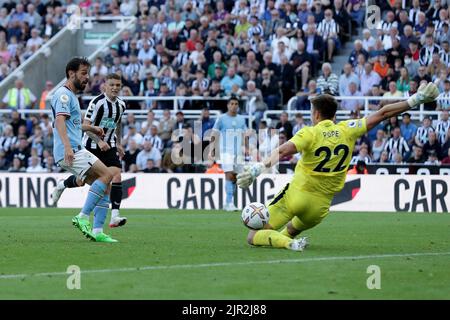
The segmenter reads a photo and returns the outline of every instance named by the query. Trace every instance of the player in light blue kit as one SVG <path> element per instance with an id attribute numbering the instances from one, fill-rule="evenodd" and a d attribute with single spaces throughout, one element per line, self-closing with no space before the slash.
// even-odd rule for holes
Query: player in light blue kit
<path id="1" fill-rule="evenodd" d="M 226 203 L 224 209 L 227 211 L 234 211 L 238 210 L 234 204 L 233 200 L 236 183 L 237 168 L 238 164 L 243 164 L 244 158 L 244 137 L 247 127 L 243 116 L 238 114 L 239 104 L 239 100 L 235 97 L 231 97 L 227 103 L 228 112 L 217 119 L 214 125 L 215 135 L 220 134 L 220 162 L 225 173 Z"/>
<path id="2" fill-rule="evenodd" d="M 82 124 L 82 118 L 80 106 L 76 93 L 84 91 L 89 79 L 90 63 L 84 58 L 72 58 L 66 66 L 66 74 L 67 80 L 64 86 L 57 89 L 51 100 L 51 104 L 54 120 L 53 125 L 54 129 L 54 145 L 53 150 L 55 161 L 61 168 L 73 174 L 81 180 L 91 185 L 85 204 L 80 213 L 72 219 L 72 223 L 89 239 L 99 242 L 118 242 L 102 232 L 109 205 L 109 189 L 113 176 L 107 167 L 94 155 L 82 147 L 82 131 L 91 132 L 101 137 L 104 135 L 103 129 L 95 126 Z M 94 225 L 92 230 L 89 220 L 90 212 L 94 210 Z"/>

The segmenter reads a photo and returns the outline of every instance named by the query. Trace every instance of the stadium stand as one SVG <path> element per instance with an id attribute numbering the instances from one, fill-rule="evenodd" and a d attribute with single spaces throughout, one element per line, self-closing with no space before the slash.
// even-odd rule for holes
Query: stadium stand
<path id="1" fill-rule="evenodd" d="M 204 172 L 207 168 L 202 165 L 179 166 L 171 162 L 170 149 L 179 147 L 179 143 L 172 143 L 169 138 L 173 130 L 181 127 L 191 138 L 192 120 L 197 116 L 205 128 L 210 126 L 216 113 L 226 111 L 226 97 L 233 95 L 243 98 L 242 111 L 253 116 L 254 129 L 286 128 L 286 121 L 292 124 L 290 128 L 308 119 L 309 97 L 326 92 L 339 96 L 353 97 L 342 102 L 341 118 L 356 117 L 376 109 L 382 104 L 413 95 L 420 84 L 431 81 L 439 85 L 441 92 L 438 102 L 423 106 L 419 119 L 406 115 L 401 119 L 393 119 L 369 132 L 360 142 L 353 155 L 355 160 L 373 163 L 382 159 L 398 163 L 435 163 L 448 158 L 450 141 L 448 113 L 450 106 L 450 41 L 448 1 L 369 1 L 381 7 L 381 22 L 372 30 L 364 24 L 365 0 L 266 0 L 214 1 L 200 0 L 136 1 L 132 0 L 116 1 L 24 1 L 12 1 L 2 1 L 0 12 L 0 77 L 1 81 L 68 22 L 72 6 L 79 6 L 81 14 L 87 16 L 137 16 L 137 32 L 124 32 L 119 42 L 110 46 L 109 51 L 97 58 L 91 70 L 91 81 L 84 95 L 89 96 L 100 94 L 106 74 L 113 72 L 121 74 L 124 85 L 121 96 L 134 98 L 127 101 L 127 108 L 133 111 L 136 117 L 127 116 L 123 122 L 127 154 L 123 164 L 126 171 L 147 170 L 144 172 Z M 50 81 L 43 92 L 28 92 L 15 85 L 2 100 L 5 110 L 24 108 L 20 112 L 4 112 L 0 128 L 0 170 L 54 172 L 58 170 L 51 156 L 52 135 L 51 120 L 43 102 L 53 85 Z M 148 154 L 153 146 L 161 154 L 157 161 L 150 161 L 147 168 L 136 166 L 136 159 L 142 149 Z M 272 139 L 282 139 L 292 135 L 285 132 Z M 24 112 L 33 106 L 37 113 Z M 192 144 L 201 143 L 192 138 Z M 288 162 L 295 164 L 295 157 Z M 206 108 L 213 112 L 201 112 Z"/>

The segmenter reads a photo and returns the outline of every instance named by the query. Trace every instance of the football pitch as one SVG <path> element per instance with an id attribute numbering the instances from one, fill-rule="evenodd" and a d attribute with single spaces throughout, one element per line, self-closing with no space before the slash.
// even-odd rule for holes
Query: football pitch
<path id="1" fill-rule="evenodd" d="M 450 214 L 382 213 L 332 213 L 317 227 L 306 232 L 311 244 L 304 252 L 265 248 L 250 247 L 246 242 L 247 229 L 240 222 L 240 213 L 226 213 L 222 211 L 122 210 L 122 215 L 129 217 L 126 227 L 104 230 L 121 242 L 114 244 L 89 242 L 71 223 L 71 217 L 78 213 L 76 209 L 0 209 L 0 299 L 256 299 L 450 299 Z M 69 290 L 67 268 L 73 265 L 80 267 L 80 289 Z M 377 280 L 381 288 L 368 289 L 374 286 Z"/>

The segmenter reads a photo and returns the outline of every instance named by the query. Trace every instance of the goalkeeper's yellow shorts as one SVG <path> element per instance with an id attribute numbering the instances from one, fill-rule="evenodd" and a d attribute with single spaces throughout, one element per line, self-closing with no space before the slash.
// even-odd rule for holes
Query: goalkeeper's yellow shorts
<path id="1" fill-rule="evenodd" d="M 321 222 L 328 214 L 331 204 L 332 198 L 326 197 L 295 189 L 296 188 L 289 188 L 289 182 L 277 196 L 267 205 L 270 214 L 269 223 L 274 230 L 278 230 L 287 224 L 291 219 L 295 229 L 302 231 L 313 227 Z"/>

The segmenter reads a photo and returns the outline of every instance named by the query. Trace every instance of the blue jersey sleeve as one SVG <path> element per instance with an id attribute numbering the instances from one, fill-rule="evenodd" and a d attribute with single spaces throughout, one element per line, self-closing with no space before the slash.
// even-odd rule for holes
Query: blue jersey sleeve
<path id="1" fill-rule="evenodd" d="M 215 123 L 214 124 L 213 129 L 218 130 L 220 131 L 221 129 L 221 117 L 218 117 Z"/>
<path id="2" fill-rule="evenodd" d="M 52 106 L 54 109 L 55 113 L 55 117 L 59 115 L 63 115 L 67 117 L 71 117 L 70 102 L 70 98 L 66 93 L 62 92 L 58 92 L 55 96 Z"/>

